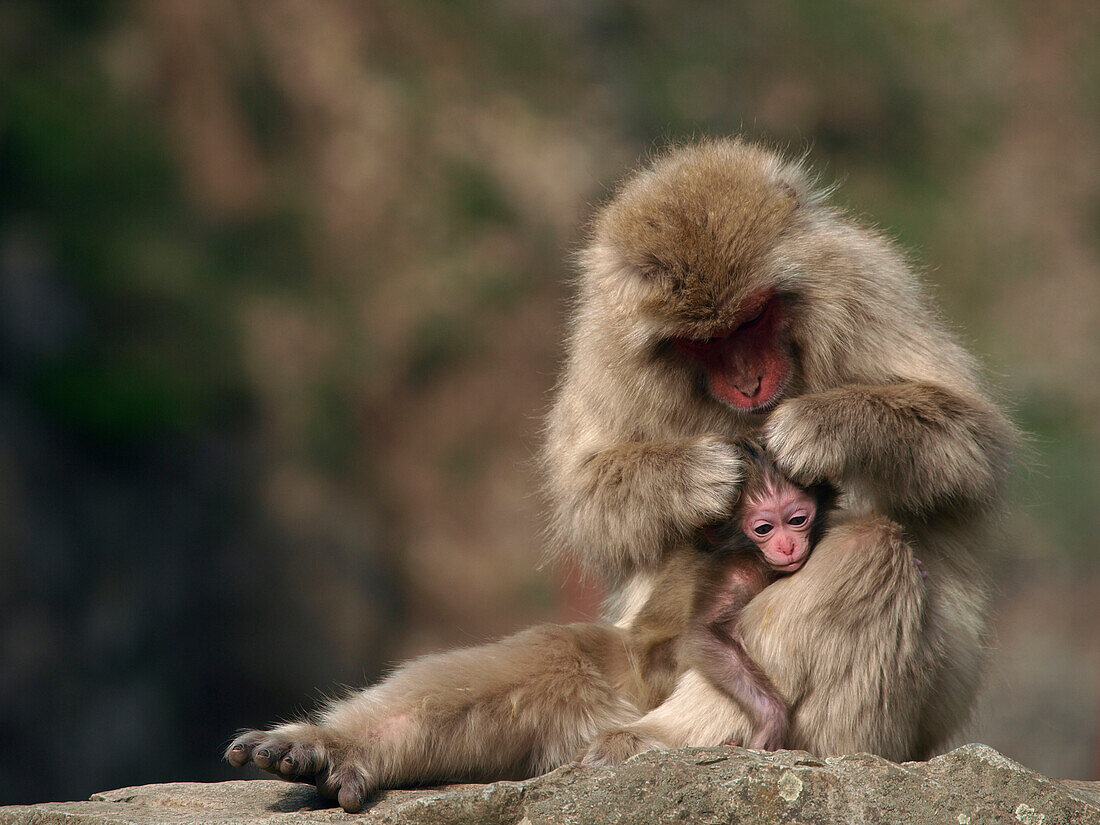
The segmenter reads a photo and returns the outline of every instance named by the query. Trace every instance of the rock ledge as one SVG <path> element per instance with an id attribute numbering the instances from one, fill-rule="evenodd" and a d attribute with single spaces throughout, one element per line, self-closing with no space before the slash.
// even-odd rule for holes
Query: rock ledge
<path id="1" fill-rule="evenodd" d="M 318 796 L 313 787 L 266 780 L 148 785 L 95 794 L 90 801 L 0 807 L 0 823 L 18 825 L 195 825 L 199 823 L 320 823 L 356 819 L 364 823 L 455 825 L 490 823 L 494 825 L 635 824 L 664 822 L 719 823 L 900 823 L 948 825 L 986 825 L 993 822 L 1021 825 L 1100 825 L 1100 782 L 1061 781 L 1038 775 L 985 745 L 967 745 L 930 761 L 898 764 L 867 754 L 821 759 L 802 752 L 761 753 L 733 748 L 687 749 L 643 754 L 614 769 L 567 767 L 528 781 L 385 792 L 360 815 L 347 815 Z"/>

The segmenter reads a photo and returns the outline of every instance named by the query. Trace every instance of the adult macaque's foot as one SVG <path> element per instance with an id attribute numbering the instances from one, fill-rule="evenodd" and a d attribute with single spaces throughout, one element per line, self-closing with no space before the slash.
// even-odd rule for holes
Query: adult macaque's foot
<path id="1" fill-rule="evenodd" d="M 322 727 L 306 723 L 279 726 L 269 731 L 251 730 L 243 732 L 230 744 L 225 753 L 226 761 L 238 768 L 250 763 L 282 779 L 315 784 L 321 794 L 337 801 L 347 813 L 360 812 L 366 798 L 378 788 L 365 764 L 365 757 L 358 749 L 333 742 Z"/>
<path id="2" fill-rule="evenodd" d="M 619 729 L 604 732 L 597 736 L 582 760 L 582 764 L 593 766 L 614 766 L 639 753 L 658 746 L 641 737 L 632 731 L 625 729 Z"/>

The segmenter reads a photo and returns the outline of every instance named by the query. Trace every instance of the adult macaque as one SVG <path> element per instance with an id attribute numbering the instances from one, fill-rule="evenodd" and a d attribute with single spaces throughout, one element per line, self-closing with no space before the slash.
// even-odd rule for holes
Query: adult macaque
<path id="1" fill-rule="evenodd" d="M 732 517 L 745 465 L 735 442 L 760 430 L 782 474 L 805 486 L 825 480 L 839 491 L 838 507 L 802 569 L 767 586 L 738 612 L 742 647 L 791 709 L 784 745 L 824 755 L 865 750 L 896 760 L 926 758 L 965 720 L 977 685 L 987 633 L 986 549 L 1014 432 L 987 395 L 971 359 L 944 329 L 902 256 L 878 234 L 850 223 L 812 190 L 803 169 L 767 150 L 739 141 L 714 141 L 673 150 L 631 178 L 599 214 L 587 249 L 564 375 L 550 418 L 545 459 L 557 546 L 613 580 L 618 624 L 536 628 L 493 645 L 434 656 L 405 665 L 380 684 L 329 708 L 315 721 L 243 733 L 226 751 L 231 764 L 252 762 L 285 778 L 311 782 L 354 812 L 374 789 L 420 782 L 512 778 L 537 774 L 588 750 L 589 761 L 614 761 L 648 745 L 703 745 L 752 740 L 759 726 L 698 666 L 682 672 L 680 657 L 695 592 L 685 585 L 683 599 L 656 587 L 671 558 L 686 557 L 699 530 Z M 637 653 L 655 606 L 666 613 L 667 638 Z M 923 562 L 927 583 L 916 574 L 915 551 Z"/>
<path id="2" fill-rule="evenodd" d="M 628 628 L 648 600 L 665 556 L 698 529 L 728 518 L 736 501 L 743 463 L 732 443 L 759 428 L 781 472 L 802 485 L 826 479 L 838 489 L 840 511 L 802 570 L 767 587 L 742 610 L 740 625 L 746 650 L 792 707 L 787 745 L 823 755 L 866 750 L 895 760 L 927 758 L 964 722 L 975 694 L 987 639 L 986 553 L 990 526 L 998 512 L 1013 431 L 985 390 L 973 360 L 946 331 L 905 259 L 883 237 L 848 220 L 815 192 L 802 168 L 759 146 L 728 139 L 671 150 L 631 178 L 597 216 L 583 265 L 564 374 L 549 420 L 545 458 L 558 552 L 577 556 L 615 584 L 618 623 Z M 714 689 L 704 677 L 689 672 L 657 713 L 666 742 L 688 745 L 712 742 L 716 726 L 739 729 L 742 742 L 752 731 L 744 715 L 717 720 L 700 696 Z M 913 585 L 914 552 L 927 572 L 926 588 Z"/>

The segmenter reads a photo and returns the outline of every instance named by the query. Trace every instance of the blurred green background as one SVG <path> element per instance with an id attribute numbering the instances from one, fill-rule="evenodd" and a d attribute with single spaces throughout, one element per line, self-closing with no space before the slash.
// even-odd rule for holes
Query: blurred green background
<path id="1" fill-rule="evenodd" d="M 534 621 L 592 614 L 596 596 L 565 571 L 539 567 L 541 508 L 533 457 L 558 362 L 571 264 L 587 215 L 623 172 L 666 139 L 741 132 L 805 152 L 855 213 L 893 234 L 921 260 L 948 316 L 984 361 L 1031 440 L 999 554 L 999 641 L 981 710 L 962 740 L 984 740 L 1043 773 L 1100 779 L 1100 45 L 1100 6 L 1090 0 L 664 2 L 660 0 L 193 0 L 0 2 L 0 730 L 8 761 L 0 776 L 0 803 L 84 797 L 97 790 L 154 781 L 231 777 L 219 754 L 235 729 L 295 714 L 340 683 L 359 684 L 406 656 L 509 632 Z"/>

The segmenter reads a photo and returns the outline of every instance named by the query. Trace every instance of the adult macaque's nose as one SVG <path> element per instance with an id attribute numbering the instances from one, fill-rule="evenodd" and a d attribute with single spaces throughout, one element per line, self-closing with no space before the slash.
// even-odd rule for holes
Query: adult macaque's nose
<path id="1" fill-rule="evenodd" d="M 760 387 L 762 376 L 750 376 L 752 375 L 735 378 L 733 384 L 747 397 L 754 397 L 757 393 Z"/>

